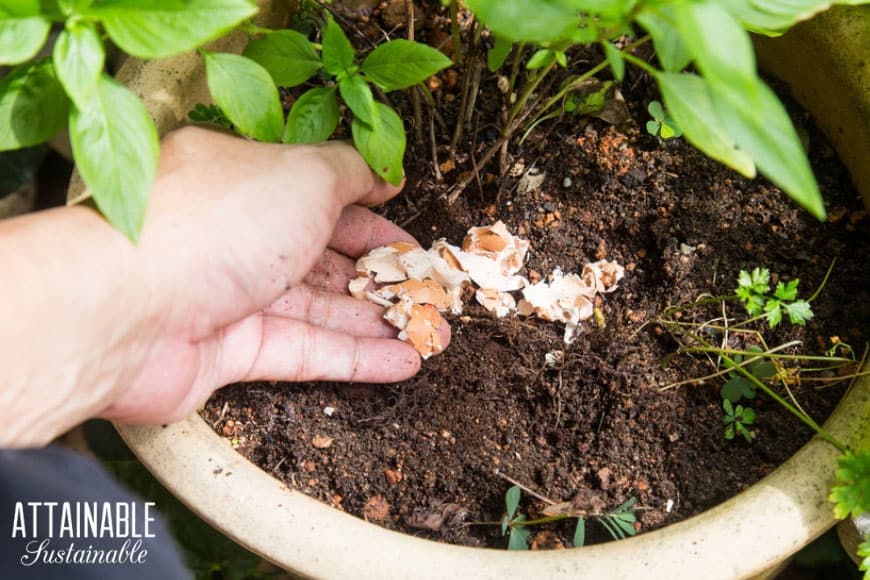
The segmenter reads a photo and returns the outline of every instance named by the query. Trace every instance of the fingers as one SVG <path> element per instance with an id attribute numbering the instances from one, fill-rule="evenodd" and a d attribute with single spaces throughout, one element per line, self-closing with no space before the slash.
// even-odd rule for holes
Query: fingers
<path id="1" fill-rule="evenodd" d="M 349 144 L 337 141 L 329 141 L 313 147 L 325 158 L 337 177 L 336 192 L 339 197 L 339 202 L 343 205 L 357 204 L 370 206 L 379 204 L 395 196 L 402 188 L 404 181 L 400 185 L 396 186 L 387 183 L 375 175 L 357 151 Z"/>
<path id="2" fill-rule="evenodd" d="M 357 276 L 354 260 L 327 248 L 318 261 L 312 268 L 304 279 L 304 283 L 310 286 L 335 293 L 349 295 L 348 285 L 351 280 Z"/>
<path id="3" fill-rule="evenodd" d="M 275 316 L 267 316 L 262 319 L 260 345 L 252 361 L 235 360 L 237 353 L 243 354 L 252 352 L 246 345 L 240 345 L 231 332 L 225 336 L 224 356 L 226 368 L 249 369 L 240 375 L 224 377 L 226 382 L 265 380 L 288 381 L 327 381 L 388 383 L 405 380 L 413 376 L 420 368 L 420 357 L 410 346 L 397 340 L 389 339 L 351 336 L 334 330 L 317 327 L 301 321 Z"/>
<path id="4" fill-rule="evenodd" d="M 291 289 L 265 310 L 264 315 L 290 318 L 320 327 L 359 337 L 388 338 L 395 338 L 398 332 L 383 319 L 384 309 L 383 307 L 348 296 L 320 290 L 309 286 L 301 285 Z"/>
<path id="5" fill-rule="evenodd" d="M 374 248 L 395 242 L 403 241 L 417 245 L 417 241 L 409 234 L 397 225 L 365 208 L 355 205 L 350 205 L 343 210 L 334 229 L 333 235 L 329 243 L 329 247 L 345 255 L 356 258 Z"/>

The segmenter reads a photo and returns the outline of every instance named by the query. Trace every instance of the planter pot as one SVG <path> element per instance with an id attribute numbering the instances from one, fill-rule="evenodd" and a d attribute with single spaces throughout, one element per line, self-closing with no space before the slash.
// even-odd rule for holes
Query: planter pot
<path id="1" fill-rule="evenodd" d="M 453 546 L 399 534 L 365 522 L 292 490 L 239 455 L 196 414 L 164 427 L 116 426 L 127 443 L 153 474 L 196 513 L 236 541 L 278 565 L 303 576 L 327 578 L 437 577 L 646 578 L 734 578 L 769 573 L 793 553 L 835 524 L 827 497 L 835 469 L 837 450 L 816 437 L 779 468 L 745 492 L 689 520 L 622 541 L 571 550 L 544 552 L 513 552 Z M 821 66 L 814 62 L 817 50 L 837 56 L 843 42 L 866 48 L 869 43 L 858 34 L 836 35 L 837 43 L 821 43 L 812 58 L 799 58 L 799 78 L 781 57 L 793 49 L 779 49 L 781 42 L 805 43 L 812 31 L 832 21 L 845 22 L 834 11 L 772 43 L 759 43 L 773 57 L 760 60 L 789 82 L 798 78 L 807 95 L 841 98 L 848 106 L 837 109 L 822 101 L 797 94 L 828 131 L 845 161 L 851 164 L 854 178 L 870 201 L 870 181 L 860 171 L 870 144 L 870 95 L 865 74 L 858 73 L 863 53 L 853 52 L 854 62 L 834 57 Z M 185 122 L 186 113 L 197 102 L 208 102 L 200 58 L 191 56 L 148 64 L 130 60 L 118 76 L 144 98 L 162 133 Z M 853 446 L 868 435 L 870 383 L 866 375 L 848 394 L 825 425 L 836 437 Z M 241 38 L 224 39 L 219 50 L 240 50 Z M 844 108 L 856 114 L 857 121 L 831 114 Z M 839 128 L 853 133 L 838 140 Z M 827 78 L 805 76 L 817 72 L 825 73 Z"/>

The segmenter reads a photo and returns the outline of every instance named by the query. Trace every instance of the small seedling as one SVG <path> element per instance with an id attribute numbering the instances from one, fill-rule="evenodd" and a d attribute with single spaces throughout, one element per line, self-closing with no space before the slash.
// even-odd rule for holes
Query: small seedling
<path id="1" fill-rule="evenodd" d="M 515 485 L 508 489 L 505 496 L 506 511 L 501 522 L 502 535 L 506 535 L 510 531 L 508 549 L 511 550 L 528 550 L 528 545 L 527 540 L 531 532 L 526 527 L 522 525 L 526 520 L 526 516 L 522 514 L 516 514 L 521 496 L 521 489 Z"/>
<path id="2" fill-rule="evenodd" d="M 676 138 L 682 136 L 682 131 L 676 123 L 664 109 L 662 105 L 659 101 L 655 100 L 650 102 L 647 108 L 653 119 L 647 121 L 646 126 L 647 131 L 650 135 L 663 137 L 663 139 Z"/>
<path id="3" fill-rule="evenodd" d="M 790 322 L 797 325 L 804 326 L 814 315 L 808 301 L 797 299 L 797 287 L 800 282 L 797 278 L 787 283 L 779 282 L 773 295 L 769 295 L 770 287 L 770 273 L 768 269 L 756 267 L 751 273 L 744 270 L 740 270 L 736 292 L 739 299 L 743 302 L 748 314 L 753 317 L 760 316 L 766 317 L 771 328 L 776 327 L 783 319 L 783 309 L 788 315 Z"/>
<path id="4" fill-rule="evenodd" d="M 636 502 L 636 498 L 631 498 L 606 515 L 596 518 L 615 540 L 622 539 L 628 536 L 632 536 L 636 534 L 634 525 L 637 520 L 633 506 Z"/>
<path id="5" fill-rule="evenodd" d="M 527 541 L 531 533 L 529 529 L 532 526 L 576 518 L 577 520 L 573 537 L 573 547 L 581 547 L 585 544 L 586 528 L 586 518 L 591 517 L 598 521 L 615 541 L 637 534 L 634 525 L 637 520 L 634 507 L 637 498 L 631 498 L 607 514 L 588 514 L 571 508 L 569 504 L 560 504 L 549 507 L 558 508 L 564 505 L 567 509 L 559 510 L 552 514 L 536 519 L 530 520 L 524 515 L 517 512 L 521 495 L 521 487 L 514 485 L 505 493 L 505 513 L 499 522 L 503 535 L 509 534 L 508 550 L 529 550 Z"/>
<path id="6" fill-rule="evenodd" d="M 754 410 L 750 408 L 745 408 L 741 405 L 733 406 L 730 400 L 724 398 L 723 405 L 725 415 L 722 421 L 725 423 L 724 434 L 726 439 L 731 440 L 735 438 L 735 434 L 741 434 L 750 444 L 755 436 L 747 429 L 747 425 L 752 425 L 755 421 L 756 416 Z"/>
<path id="7" fill-rule="evenodd" d="M 723 398 L 733 403 L 739 402 L 741 398 L 754 399 L 756 395 L 757 388 L 755 383 L 747 379 L 742 375 L 733 371 L 729 373 L 729 379 L 723 386 L 720 393 Z M 748 371 L 756 378 L 760 380 L 764 380 L 774 376 L 778 373 L 775 365 L 769 361 L 763 358 L 759 358 L 746 365 Z M 741 354 L 734 355 L 734 361 L 739 364 L 743 362 L 744 358 Z M 762 349 L 756 346 L 752 346 L 747 349 L 753 352 L 763 353 Z"/>

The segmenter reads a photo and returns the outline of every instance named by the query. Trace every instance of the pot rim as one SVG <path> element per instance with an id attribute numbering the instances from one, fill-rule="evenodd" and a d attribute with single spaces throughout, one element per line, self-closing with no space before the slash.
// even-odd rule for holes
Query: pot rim
<path id="1" fill-rule="evenodd" d="M 747 577 L 767 571 L 835 524 L 827 496 L 836 466 L 837 449 L 816 437 L 765 478 L 734 497 L 687 520 L 617 542 L 560 551 L 518 552 L 449 545 L 390 531 L 354 517 L 290 489 L 239 454 L 196 413 L 172 425 L 151 427 L 115 425 L 125 442 L 155 477 L 194 512 L 237 542 L 275 564 L 306 577 L 351 577 L 358 578 L 527 577 L 660 578 L 689 577 L 722 578 Z M 118 75 L 144 97 L 148 109 L 155 115 L 162 133 L 184 121 L 184 107 L 169 112 L 165 93 L 155 98 L 146 94 L 147 82 L 155 83 L 152 67 L 161 67 L 174 81 L 164 84 L 189 95 L 201 95 L 179 80 L 202 74 L 202 67 L 188 57 L 143 64 L 132 59 Z M 826 429 L 851 446 L 870 432 L 870 418 L 864 409 L 870 408 L 870 377 L 861 377 L 824 425 Z M 237 38 L 215 49 L 240 51 L 241 47 Z M 271 0 L 259 0 L 264 12 L 273 4 Z"/>

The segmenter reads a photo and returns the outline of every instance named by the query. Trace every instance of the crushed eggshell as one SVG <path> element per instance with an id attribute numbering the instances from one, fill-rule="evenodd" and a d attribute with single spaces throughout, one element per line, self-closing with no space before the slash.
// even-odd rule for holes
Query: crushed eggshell
<path id="1" fill-rule="evenodd" d="M 514 312 L 566 323 L 564 341 L 569 344 L 577 337 L 580 322 L 593 316 L 595 295 L 615 291 L 625 269 L 617 263 L 603 260 L 587 264 L 580 275 L 563 273 L 557 268 L 546 282 L 538 276 L 534 284 L 518 273 L 524 267 L 530 242 L 510 233 L 503 221 L 489 225 L 469 228 L 460 249 L 443 239 L 437 240 L 428 251 L 408 242 L 398 242 L 374 249 L 356 262 L 358 277 L 349 282 L 349 291 L 354 297 L 371 301 L 386 308 L 384 318 L 399 330 L 399 338 L 409 343 L 425 358 L 443 351 L 440 330 L 443 319 L 440 313 L 448 310 L 457 315 L 462 314 L 464 289 L 472 284 L 478 288 L 474 293 L 478 303 L 498 317 L 504 317 Z M 512 292 L 521 291 L 523 297 L 518 304 Z"/>
<path id="2" fill-rule="evenodd" d="M 624 269 L 614 262 L 599 261 L 585 266 L 582 275 L 570 274 L 566 276 L 558 268 L 552 273 L 550 282 L 542 281 L 523 289 L 523 297 L 518 308 L 519 313 L 525 315 L 533 314 L 545 320 L 558 321 L 565 323 L 564 343 L 569 344 L 575 340 L 579 332 L 579 323 L 592 317 L 594 313 L 593 299 L 598 292 L 610 292 L 616 289 L 616 284 L 624 276 Z"/>
<path id="3" fill-rule="evenodd" d="M 394 326 L 400 329 L 398 338 L 410 344 L 425 360 L 433 355 L 442 352 L 444 348 L 441 341 L 440 330 L 443 319 L 435 306 L 431 304 L 417 304 L 407 297 L 390 307 L 385 314 L 384 318 Z"/>
<path id="4" fill-rule="evenodd" d="M 516 302 L 513 296 L 506 292 L 501 292 L 495 289 L 489 288 L 481 288 L 476 291 L 476 300 L 489 311 L 493 313 L 500 318 L 504 317 L 516 310 Z"/>

